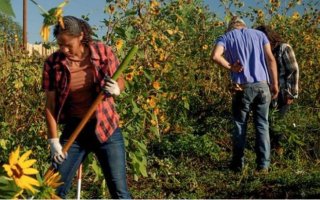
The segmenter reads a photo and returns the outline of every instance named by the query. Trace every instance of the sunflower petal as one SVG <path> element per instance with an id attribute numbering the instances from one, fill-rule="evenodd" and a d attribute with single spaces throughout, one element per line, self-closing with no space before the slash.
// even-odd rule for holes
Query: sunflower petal
<path id="1" fill-rule="evenodd" d="M 63 184 L 63 182 L 59 182 L 61 178 L 61 174 L 60 176 L 59 172 L 55 172 L 57 173 L 51 173 L 51 176 L 46 178 L 45 181 L 45 185 L 49 186 L 53 188 L 57 188 L 59 186 Z"/>
<path id="2" fill-rule="evenodd" d="M 24 184 L 24 189 L 30 190 L 33 194 L 37 191 L 35 189 L 32 185 L 28 184 Z"/>
<path id="3" fill-rule="evenodd" d="M 25 161 L 30 155 L 32 152 L 32 150 L 30 150 L 28 151 L 21 156 L 19 160 L 19 163 L 21 163 Z"/>
<path id="4" fill-rule="evenodd" d="M 26 189 L 30 190 L 33 193 L 37 192 L 36 191 L 34 187 L 32 186 L 40 186 L 40 183 L 36 180 L 28 176 L 23 175 L 20 180 L 23 184 L 23 188 Z"/>
<path id="5" fill-rule="evenodd" d="M 59 186 L 65 184 L 62 182 L 58 182 L 60 183 L 52 183 L 49 185 L 47 185 L 55 189 L 59 187 Z"/>
<path id="6" fill-rule="evenodd" d="M 23 169 L 23 173 L 27 175 L 30 175 L 37 174 L 40 172 L 36 169 L 32 168 L 26 168 L 28 169 Z"/>
<path id="7" fill-rule="evenodd" d="M 11 169 L 10 165 L 6 164 L 4 164 L 3 167 L 7 173 L 10 178 L 13 174 L 12 170 Z"/>
<path id="8" fill-rule="evenodd" d="M 23 189 L 27 188 L 26 187 L 25 184 L 27 184 L 20 179 L 16 179 L 18 178 L 14 179 L 15 182 L 17 186 Z"/>
<path id="9" fill-rule="evenodd" d="M 32 178 L 29 176 L 25 176 L 24 174 L 21 178 L 21 182 L 22 181 L 26 184 L 37 186 L 40 186 L 39 180 L 38 182 L 36 179 Z"/>
<path id="10" fill-rule="evenodd" d="M 49 171 L 45 174 L 44 179 L 45 180 L 50 179 L 50 178 L 54 173 L 54 171 L 52 170 L 47 170 Z"/>
<path id="11" fill-rule="evenodd" d="M 20 164 L 20 166 L 24 169 L 31 167 L 36 161 L 35 159 L 32 159 L 28 160 Z"/>
<path id="12" fill-rule="evenodd" d="M 69 1 L 65 1 L 61 3 L 57 6 L 57 8 L 61 8 L 65 6 L 68 2 Z"/>
<path id="13" fill-rule="evenodd" d="M 10 156 L 9 157 L 9 164 L 12 165 L 13 165 L 18 162 L 18 158 L 20 153 L 20 146 L 18 146 L 18 147 L 15 151 L 11 152 Z"/>

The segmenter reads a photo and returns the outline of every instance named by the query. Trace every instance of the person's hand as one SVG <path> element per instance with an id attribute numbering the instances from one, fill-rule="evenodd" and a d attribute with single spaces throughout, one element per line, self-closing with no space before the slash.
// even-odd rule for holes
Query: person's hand
<path id="1" fill-rule="evenodd" d="M 285 100 L 287 105 L 289 105 L 293 103 L 293 98 L 292 98 L 288 95 L 287 94 L 285 98 L 287 98 Z"/>
<path id="2" fill-rule="evenodd" d="M 103 89 L 103 92 L 104 90 L 105 94 L 115 96 L 119 96 L 120 94 L 120 89 L 118 84 L 117 81 L 116 81 L 112 79 L 108 76 L 105 76 L 104 80 L 105 82 Z"/>
<path id="3" fill-rule="evenodd" d="M 278 85 L 274 84 L 271 84 L 270 90 L 271 90 L 272 99 L 276 99 L 278 97 L 279 89 Z"/>
<path id="4" fill-rule="evenodd" d="M 238 62 L 234 62 L 236 63 L 229 65 L 232 67 L 230 69 L 232 72 L 239 73 L 243 71 L 243 67 L 239 60 L 236 61 Z"/>
<path id="5" fill-rule="evenodd" d="M 64 154 L 62 150 L 62 147 L 60 143 L 58 138 L 50 138 L 52 139 L 48 139 L 48 141 L 50 145 L 51 152 L 51 156 L 54 162 L 58 164 L 62 164 L 65 159 L 66 161 L 67 155 L 68 154 Z"/>

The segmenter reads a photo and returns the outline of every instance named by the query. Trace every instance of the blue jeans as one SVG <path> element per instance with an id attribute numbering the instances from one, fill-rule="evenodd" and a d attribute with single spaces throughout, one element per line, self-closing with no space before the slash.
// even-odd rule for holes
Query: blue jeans
<path id="1" fill-rule="evenodd" d="M 66 195 L 72 185 L 72 181 L 80 164 L 81 164 L 90 152 L 94 152 L 100 164 L 105 177 L 108 188 L 112 199 L 131 199 L 130 194 L 127 187 L 126 170 L 125 149 L 123 137 L 119 128 L 115 130 L 111 137 L 104 143 L 99 142 L 95 134 L 95 130 L 96 120 L 91 120 L 86 125 L 68 151 L 68 157 L 62 164 L 57 167 L 61 175 L 61 181 L 65 183 L 57 188 L 57 195 L 62 198 L 66 198 Z M 80 121 L 79 119 L 73 119 L 66 123 L 63 133 L 60 138 L 60 141 L 62 145 L 66 143 L 68 139 Z"/>
<path id="2" fill-rule="evenodd" d="M 232 163 L 233 167 L 242 168 L 244 165 L 244 154 L 246 139 L 247 125 L 250 111 L 254 112 L 253 113 L 253 118 L 256 134 L 255 146 L 256 156 L 257 169 L 268 168 L 270 164 L 270 147 L 269 128 L 268 115 L 269 111 L 269 107 L 271 100 L 271 96 L 268 84 L 264 82 L 260 82 L 256 83 L 247 84 L 243 85 L 243 91 L 239 91 L 234 94 L 232 104 L 233 118 L 234 122 L 233 141 L 233 154 Z"/>

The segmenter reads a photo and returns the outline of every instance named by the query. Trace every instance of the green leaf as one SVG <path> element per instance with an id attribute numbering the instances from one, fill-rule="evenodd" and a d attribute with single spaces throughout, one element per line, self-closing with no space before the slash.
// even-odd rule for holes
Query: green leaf
<path id="1" fill-rule="evenodd" d="M 150 131 L 154 133 L 158 138 L 159 139 L 160 139 L 160 135 L 159 130 L 157 127 L 153 126 L 151 126 L 150 129 Z"/>
<path id="2" fill-rule="evenodd" d="M 130 125 L 126 127 L 128 129 L 126 130 L 133 131 L 135 130 L 133 126 L 131 125 Z"/>
<path id="3" fill-rule="evenodd" d="M 148 177 L 146 166 L 146 165 L 141 162 L 139 165 L 139 170 L 143 177 Z"/>
<path id="4" fill-rule="evenodd" d="M 188 111 L 190 109 L 190 105 L 188 101 L 186 99 L 184 102 L 184 109 L 185 107 Z"/>
<path id="5" fill-rule="evenodd" d="M 98 181 L 100 177 L 101 178 L 103 176 L 102 173 L 102 171 L 96 160 L 93 160 L 92 164 L 91 166 L 94 171 L 96 176 L 94 180 L 94 182 Z"/>
<path id="6" fill-rule="evenodd" d="M 135 173 L 134 175 L 134 180 L 137 181 L 139 180 L 139 178 Z"/>
<path id="7" fill-rule="evenodd" d="M 6 145 L 8 141 L 9 140 L 1 139 L 0 140 L 0 147 L 5 150 L 7 149 L 6 146 Z"/>
<path id="8" fill-rule="evenodd" d="M 15 17 L 14 10 L 13 12 L 12 6 L 10 0 L 1 0 L 0 3 L 0 12 L 1 12 L 9 16 L 11 16 Z"/>
<path id="9" fill-rule="evenodd" d="M 114 32 L 119 36 L 124 39 L 126 38 L 126 33 L 125 29 L 117 27 L 117 28 L 114 29 Z"/>
<path id="10" fill-rule="evenodd" d="M 0 179 L 0 199 L 13 199 L 13 198 L 21 189 L 17 187 L 14 181 L 4 176 L 1 176 Z"/>
<path id="11" fill-rule="evenodd" d="M 125 31 L 125 35 L 127 37 L 124 39 L 128 40 L 131 40 L 132 39 L 132 35 L 133 29 L 132 27 L 128 27 Z"/>
<path id="12" fill-rule="evenodd" d="M 145 144 L 134 139 L 132 139 L 132 140 L 137 147 L 139 147 L 140 150 L 142 150 L 142 152 L 146 153 L 147 152 L 147 148 Z"/>
<path id="13" fill-rule="evenodd" d="M 153 81 L 153 79 L 149 73 L 144 70 L 144 73 L 145 77 L 151 81 Z"/>
<path id="14" fill-rule="evenodd" d="M 132 112 L 136 114 L 136 112 L 137 114 L 140 110 L 137 105 L 135 101 L 132 99 L 131 103 L 132 102 L 133 109 Z"/>
<path id="15" fill-rule="evenodd" d="M 130 9 L 126 11 L 125 14 L 126 17 L 132 15 L 134 15 L 138 12 L 134 9 Z"/>

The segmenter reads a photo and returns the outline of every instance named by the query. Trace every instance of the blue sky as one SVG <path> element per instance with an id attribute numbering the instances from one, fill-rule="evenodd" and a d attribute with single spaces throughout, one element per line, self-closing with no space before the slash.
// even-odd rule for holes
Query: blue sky
<path id="1" fill-rule="evenodd" d="M 77 17 L 81 17 L 81 15 L 88 15 L 90 19 L 89 24 L 97 26 L 102 25 L 101 21 L 108 16 L 103 12 L 106 4 L 106 0 L 70 0 L 68 5 L 64 8 L 64 15 L 72 15 Z M 29 43 L 40 42 L 41 40 L 39 32 L 41 27 L 43 18 L 40 11 L 37 6 L 30 1 L 26 1 L 28 2 L 28 14 L 27 35 Z M 22 25 L 22 21 L 23 19 L 22 14 L 23 0 L 11 0 L 12 6 L 16 16 L 15 21 Z M 214 12 L 219 16 L 224 17 L 224 9 L 220 7 L 219 0 L 204 0 L 204 3 L 209 6 L 210 10 Z M 64 0 L 36 0 L 41 6 L 47 10 L 53 7 L 55 7 Z M 257 1 L 248 0 L 244 0 L 245 7 L 250 6 L 257 7 Z M 102 30 L 98 32 L 99 37 L 106 31 Z"/>

